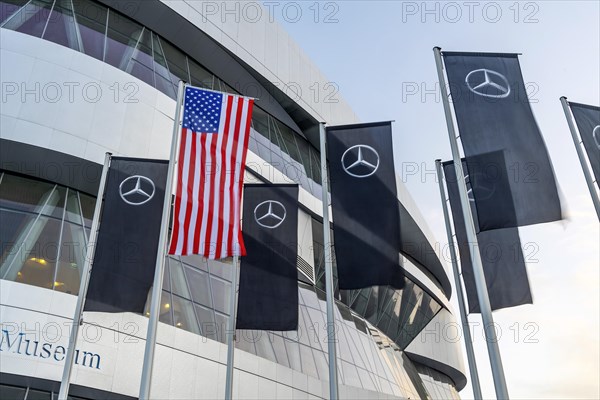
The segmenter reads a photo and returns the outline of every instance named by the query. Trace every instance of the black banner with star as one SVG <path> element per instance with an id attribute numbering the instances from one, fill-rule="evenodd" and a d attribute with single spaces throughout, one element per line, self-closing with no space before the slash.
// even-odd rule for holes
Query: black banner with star
<path id="1" fill-rule="evenodd" d="M 281 331 L 298 330 L 298 291 L 297 274 L 298 234 L 298 184 L 245 184 L 244 188 L 243 211 L 243 223 L 242 228 L 247 255 L 241 258 L 240 275 L 236 329 L 248 329 Z"/>
<path id="2" fill-rule="evenodd" d="M 84 311 L 115 312 L 130 312 L 143 313 L 148 294 L 153 282 L 156 262 L 168 167 L 168 161 L 116 157 L 112 157 L 107 178 L 96 246 Z"/>
<path id="3" fill-rule="evenodd" d="M 521 71 L 518 56 L 514 54 L 443 52 L 445 67 L 466 162 L 471 172 L 477 170 L 481 173 L 472 173 L 473 195 L 477 208 L 479 227 L 481 231 L 549 222 L 562 219 L 562 209 L 554 172 L 544 140 L 534 117 Z M 488 192 L 491 187 L 495 188 L 494 194 Z M 493 156 L 486 160 L 486 153 Z"/>
<path id="4" fill-rule="evenodd" d="M 400 217 L 393 155 L 391 122 L 381 122 L 343 126 L 327 127 L 327 146 L 330 180 L 332 214 L 334 226 L 334 245 L 339 283 L 339 289 L 358 289 L 378 285 L 390 285 L 401 289 L 404 285 L 404 272 L 400 262 L 401 243 L 400 238 Z"/>

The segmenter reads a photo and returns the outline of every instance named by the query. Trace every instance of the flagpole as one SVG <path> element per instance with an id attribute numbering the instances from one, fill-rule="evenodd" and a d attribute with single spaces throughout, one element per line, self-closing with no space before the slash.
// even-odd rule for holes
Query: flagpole
<path id="1" fill-rule="evenodd" d="M 329 377 L 330 393 L 330 400 L 338 400 L 338 382 L 337 367 L 336 344 L 335 330 L 334 307 L 334 295 L 332 254 L 332 250 L 330 236 L 328 195 L 329 197 L 326 149 L 326 140 L 325 127 L 324 123 L 320 123 L 320 151 L 322 183 L 323 224 L 324 244 L 324 257 L 326 281 L 327 332 L 328 344 Z"/>
<path id="2" fill-rule="evenodd" d="M 184 81 L 179 81 L 176 108 L 173 128 L 167 180 L 166 179 L 161 225 L 155 269 L 155 273 L 151 297 L 151 303 L 144 357 L 141 379 L 139 397 L 142 400 L 148 400 L 150 397 L 150 390 L 158 324 L 159 320 L 162 289 L 168 234 L 168 227 L 171 208 L 172 196 L 172 187 L 176 162 L 177 146 L 178 138 L 180 134 L 181 110 L 185 87 Z"/>
<path id="3" fill-rule="evenodd" d="M 439 83 L 447 127 L 453 158 L 460 198 L 461 207 L 465 221 L 466 234 L 472 261 L 474 277 L 481 313 L 490 361 L 496 394 L 497 399 L 509 399 L 503 367 L 496 334 L 488 292 L 476 235 L 475 227 L 467 193 L 462 164 L 453 121 L 443 69 L 443 64 L 440 47 L 433 47 Z"/>
<path id="4" fill-rule="evenodd" d="M 225 400 L 232 400 L 233 388 L 234 356 L 235 348 L 234 344 L 235 338 L 236 313 L 237 307 L 237 292 L 239 268 L 239 256 L 235 255 L 233 259 L 231 282 L 229 316 L 227 324 L 227 364 L 226 375 Z"/>
<path id="5" fill-rule="evenodd" d="M 82 315 L 88 288 L 97 239 L 97 235 L 100 223 L 100 216 L 104 194 L 106 181 L 112 154 L 107 152 L 105 156 L 94 212 L 86 256 L 83 268 L 78 296 L 73 319 L 73 325 L 70 334 L 60 387 L 58 396 L 59 400 L 67 400 L 69 390 L 75 352 L 76 343 L 80 325 L 83 324 Z"/>
<path id="6" fill-rule="evenodd" d="M 457 256 L 455 248 L 446 201 L 446 194 L 443 182 L 443 174 L 440 159 L 435 161 L 441 199 L 448 241 L 450 252 L 456 291 L 462 323 L 471 380 L 471 385 L 473 389 L 475 399 L 479 400 L 483 399 L 478 374 L 472 339 L 470 331 L 466 306 L 461 283 L 457 261 Z"/>
<path id="7" fill-rule="evenodd" d="M 583 171 L 598 218 L 600 221 L 600 197 L 594 186 L 594 183 L 592 175 L 586 163 L 583 151 L 571 113 L 569 104 L 566 97 L 562 96 L 560 99 L 568 124 Z"/>

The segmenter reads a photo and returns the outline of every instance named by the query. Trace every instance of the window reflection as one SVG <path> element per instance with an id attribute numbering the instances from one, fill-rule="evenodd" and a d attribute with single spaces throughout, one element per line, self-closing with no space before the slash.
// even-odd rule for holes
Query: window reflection
<path id="1" fill-rule="evenodd" d="M 33 0 L 27 4 L 3 23 L 2 27 L 8 29 L 28 34 L 37 37 L 41 37 L 44 32 L 53 4 L 53 0 Z"/>
<path id="2" fill-rule="evenodd" d="M 182 80 L 196 86 L 237 94 L 235 89 L 212 74 L 173 45 L 138 23 L 116 11 L 89 0 L 33 0 L 17 11 L 16 6 L 26 2 L 2 0 L 0 4 L 6 4 L 1 16 L 2 27 L 42 38 L 84 53 L 103 61 L 132 75 L 174 99 L 178 82 Z M 255 106 L 252 125 L 250 148 L 274 167 L 320 199 L 320 163 L 318 151 L 304 139 L 287 126 L 259 108 Z"/>
<path id="3" fill-rule="evenodd" d="M 44 32 L 42 37 L 47 40 L 57 43 L 75 50 L 80 51 L 81 47 L 81 40 L 77 29 L 76 29 L 72 6 L 73 4 L 71 0 L 56 0 Z"/>

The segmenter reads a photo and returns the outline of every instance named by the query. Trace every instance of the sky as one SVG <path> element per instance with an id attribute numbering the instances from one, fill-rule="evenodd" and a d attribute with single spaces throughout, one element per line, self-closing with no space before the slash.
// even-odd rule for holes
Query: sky
<path id="1" fill-rule="evenodd" d="M 341 95 L 352 107 L 362 121 L 394 120 L 394 147 L 396 167 L 438 241 L 447 243 L 437 181 L 434 174 L 434 160 L 451 158 L 442 104 L 436 86 L 437 78 L 432 49 L 436 45 L 446 50 L 522 53 L 520 61 L 535 116 L 544 137 L 563 196 L 568 218 L 564 221 L 519 228 L 535 304 L 495 311 L 492 315 L 500 330 L 500 348 L 509 392 L 512 399 L 551 398 L 600 398 L 599 316 L 600 312 L 600 228 L 559 99 L 563 95 L 575 102 L 600 105 L 600 1 L 594 1 L 476 1 L 470 2 L 348 1 L 296 2 L 303 11 L 301 18 L 288 18 L 279 11 L 274 15 L 330 81 L 338 85 Z M 469 320 L 474 326 L 474 343 L 484 398 L 494 398 L 494 387 L 479 315 L 470 315 Z M 470 384 L 461 393 L 462 398 L 473 398 Z M 407 174 L 415 166 L 419 166 L 416 174 Z M 456 297 L 451 300 L 458 316 Z"/>

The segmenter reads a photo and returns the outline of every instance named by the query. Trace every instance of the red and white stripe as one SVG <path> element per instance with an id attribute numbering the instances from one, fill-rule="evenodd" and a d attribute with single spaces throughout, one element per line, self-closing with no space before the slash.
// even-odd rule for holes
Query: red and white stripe
<path id="1" fill-rule="evenodd" d="M 224 94 L 218 133 L 200 133 L 184 128 L 180 142 L 176 199 L 175 200 L 173 228 L 169 254 L 180 255 L 200 254 L 210 259 L 218 259 L 246 253 L 240 226 L 240 215 L 243 180 L 254 99 Z"/>

